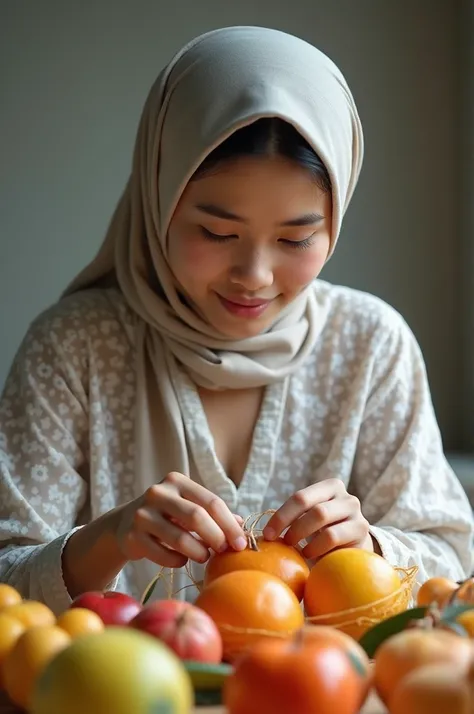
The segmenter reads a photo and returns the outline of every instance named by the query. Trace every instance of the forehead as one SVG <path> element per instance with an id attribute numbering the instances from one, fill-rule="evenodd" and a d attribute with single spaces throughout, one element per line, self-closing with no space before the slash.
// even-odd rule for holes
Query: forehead
<path id="1" fill-rule="evenodd" d="M 283 157 L 243 157 L 220 164 L 209 172 L 189 181 L 180 201 L 187 204 L 211 199 L 213 203 L 222 202 L 227 205 L 254 204 L 271 199 L 287 204 L 291 202 L 308 203 L 321 202 L 327 196 L 318 185 L 309 170 Z"/>

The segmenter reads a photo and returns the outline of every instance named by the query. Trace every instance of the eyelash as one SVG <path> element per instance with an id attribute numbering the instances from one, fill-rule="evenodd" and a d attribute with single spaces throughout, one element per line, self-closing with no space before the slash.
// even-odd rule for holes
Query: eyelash
<path id="1" fill-rule="evenodd" d="M 292 249 L 296 249 L 303 250 L 309 248 L 314 242 L 315 232 L 305 239 L 300 241 L 293 241 L 282 239 L 278 239 Z M 213 233 L 202 226 L 200 228 L 204 237 L 215 242 L 223 243 L 228 241 L 237 236 L 233 235 L 221 235 Z"/>
<path id="2" fill-rule="evenodd" d="M 235 235 L 221 235 L 215 234 L 209 231 L 205 228 L 201 226 L 200 229 L 205 238 L 217 242 L 225 242 L 235 237 Z"/>

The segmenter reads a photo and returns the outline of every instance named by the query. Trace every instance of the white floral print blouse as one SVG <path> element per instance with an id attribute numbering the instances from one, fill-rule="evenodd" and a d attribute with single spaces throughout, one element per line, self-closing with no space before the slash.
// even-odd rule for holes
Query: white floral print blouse
<path id="1" fill-rule="evenodd" d="M 458 580 L 471 573 L 472 511 L 463 489 L 445 459 L 430 396 L 424 364 L 417 343 L 402 317 L 382 301 L 365 293 L 316 281 L 314 287 L 327 315 L 318 343 L 303 369 L 284 382 L 268 387 L 255 431 L 247 469 L 239 488 L 227 477 L 216 456 L 211 435 L 197 391 L 185 373 L 177 370 L 175 380 L 190 448 L 191 476 L 222 497 L 234 512 L 243 515 L 278 507 L 298 489 L 326 478 L 338 477 L 357 498 L 386 559 L 395 566 L 419 566 L 418 583 L 437 573 Z M 68 537 L 78 526 L 139 495 L 134 488 L 134 417 L 135 401 L 134 334 L 138 319 L 115 289 L 88 290 L 64 299 L 40 316 L 31 326 L 17 354 L 0 400 L 0 581 L 12 584 L 26 597 L 41 600 L 58 613 L 71 603 L 62 577 L 61 554 Z M 110 586 L 139 597 L 158 566 L 145 561 L 128 564 Z M 282 421 L 279 417 L 282 399 L 286 401 Z"/>

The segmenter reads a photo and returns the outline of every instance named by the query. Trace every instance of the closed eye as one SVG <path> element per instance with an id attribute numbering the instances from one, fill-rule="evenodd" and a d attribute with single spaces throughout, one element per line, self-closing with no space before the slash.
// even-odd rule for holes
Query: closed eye
<path id="1" fill-rule="evenodd" d="M 285 239 L 278 239 L 283 243 L 288 246 L 292 248 L 299 249 L 304 249 L 308 248 L 314 244 L 317 231 L 303 240 L 296 241 Z"/>
<path id="2" fill-rule="evenodd" d="M 279 242 L 291 248 L 303 250 L 302 249 L 308 248 L 315 242 L 316 230 L 313 234 L 304 239 L 299 241 L 286 239 L 279 239 Z M 203 226 L 199 226 L 200 229 L 204 237 L 209 240 L 222 243 L 239 237 L 235 234 L 217 234 L 210 231 Z"/>
<path id="3" fill-rule="evenodd" d="M 202 226 L 200 226 L 200 229 L 205 238 L 213 241 L 220 242 L 224 242 L 234 238 L 239 237 L 234 234 L 223 235 L 214 233 Z"/>

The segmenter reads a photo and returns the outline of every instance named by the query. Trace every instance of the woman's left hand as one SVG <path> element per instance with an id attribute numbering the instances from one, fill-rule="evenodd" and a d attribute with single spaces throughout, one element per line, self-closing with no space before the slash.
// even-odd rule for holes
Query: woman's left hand
<path id="1" fill-rule="evenodd" d="M 376 545 L 369 531 L 369 524 L 362 514 L 359 499 L 348 493 L 343 482 L 338 479 L 327 479 L 298 491 L 290 498 L 272 515 L 263 531 L 263 536 L 268 540 L 272 540 L 280 536 L 284 530 L 288 528 L 284 536 L 285 543 L 295 546 L 305 538 L 309 543 L 302 550 L 303 555 L 307 560 L 317 559 L 335 549 L 343 547 L 355 547 L 370 551 L 376 550 Z"/>

